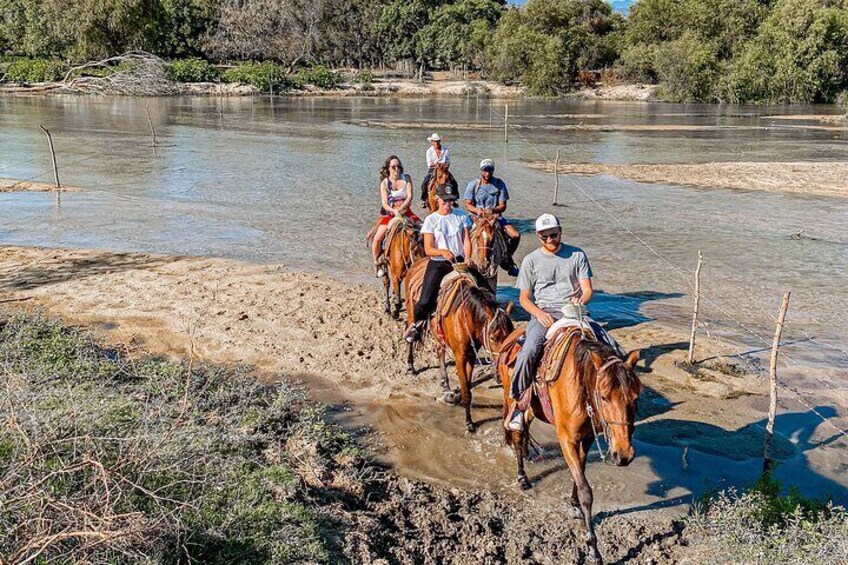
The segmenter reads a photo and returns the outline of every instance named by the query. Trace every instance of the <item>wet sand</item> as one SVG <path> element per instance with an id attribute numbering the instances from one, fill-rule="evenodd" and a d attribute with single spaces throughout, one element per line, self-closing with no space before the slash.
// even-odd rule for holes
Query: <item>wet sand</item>
<path id="1" fill-rule="evenodd" d="M 405 372 L 405 350 L 400 324 L 384 316 L 377 288 L 348 285 L 320 275 L 287 272 L 281 267 L 228 260 L 130 253 L 3 246 L 0 250 L 0 299 L 6 309 L 42 310 L 72 323 L 90 326 L 112 343 L 141 351 L 227 363 L 247 363 L 269 372 L 282 372 L 303 379 L 321 402 L 349 407 L 338 416 L 344 422 L 369 425 L 377 429 L 377 448 L 400 475 L 450 486 L 515 494 L 512 454 L 502 446 L 499 418 L 502 393 L 484 378 L 492 372 L 489 366 L 477 371 L 473 416 L 482 425 L 476 435 L 465 434 L 461 409 L 435 402 L 440 393 L 434 355 L 424 352 L 417 364 L 426 369 L 413 377 Z M 640 456 L 627 470 L 592 464 L 589 476 L 599 484 L 596 499 L 599 509 L 638 507 L 662 508 L 687 502 L 690 494 L 726 475 L 731 482 L 754 471 L 762 439 L 761 420 L 768 404 L 757 378 L 692 376 L 674 365 L 685 356 L 685 336 L 653 321 L 613 332 L 626 348 L 642 347 L 648 369 L 641 375 L 646 386 L 636 437 Z M 534 436 L 545 450 L 529 472 L 543 492 L 566 496 L 571 486 L 550 427 L 534 426 Z M 689 465 L 711 453 L 723 456 L 723 471 L 715 473 L 715 461 Z M 786 440 L 780 449 L 788 459 L 805 456 Z M 824 454 L 815 464 L 830 468 L 839 452 Z M 691 444 L 700 451 L 687 455 L 685 448 Z"/>
<path id="2" fill-rule="evenodd" d="M 843 197 L 848 197 L 848 162 L 714 162 L 697 164 L 637 164 L 617 165 L 590 163 L 559 165 L 559 172 L 565 174 L 588 175 L 604 174 L 639 182 L 764 191 L 787 192 Z M 532 162 L 529 166 L 541 170 L 553 172 L 553 164 L 542 162 Z"/>
<path id="3" fill-rule="evenodd" d="M 62 186 L 61 189 L 56 188 L 55 184 L 24 180 L 11 179 L 5 178 L 0 178 L 0 193 L 7 192 L 56 192 L 60 191 L 69 192 L 77 192 L 79 189 L 75 187 Z"/>

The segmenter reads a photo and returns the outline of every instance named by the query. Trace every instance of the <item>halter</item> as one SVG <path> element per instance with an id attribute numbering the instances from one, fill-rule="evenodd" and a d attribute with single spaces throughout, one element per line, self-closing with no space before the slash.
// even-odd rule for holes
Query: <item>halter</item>
<path id="1" fill-rule="evenodd" d="M 605 464 L 607 455 L 611 453 L 610 430 L 610 426 L 614 425 L 625 426 L 629 427 L 634 425 L 628 422 L 608 421 L 603 415 L 600 409 L 601 401 L 598 385 L 600 375 L 612 366 L 625 363 L 619 357 L 610 357 L 605 362 L 598 370 L 593 394 L 595 406 L 597 407 L 597 413 L 590 402 L 586 402 L 586 411 L 589 418 L 597 447 L 602 460 Z M 599 435 L 604 435 L 608 441 L 608 447 L 606 452 L 603 450 L 599 440 Z M 594 421 L 596 412 L 601 426 L 601 434 L 599 434 Z"/>
<path id="2" fill-rule="evenodd" d="M 489 278 L 493 277 L 497 273 L 498 265 L 493 256 L 497 245 L 497 241 L 499 237 L 499 226 L 494 226 L 493 232 L 490 241 L 490 245 L 476 245 L 477 251 L 482 250 L 486 252 L 487 259 L 490 264 L 487 272 L 483 274 Z M 481 229 L 481 225 L 476 225 L 472 230 L 472 235 L 480 229 Z"/>

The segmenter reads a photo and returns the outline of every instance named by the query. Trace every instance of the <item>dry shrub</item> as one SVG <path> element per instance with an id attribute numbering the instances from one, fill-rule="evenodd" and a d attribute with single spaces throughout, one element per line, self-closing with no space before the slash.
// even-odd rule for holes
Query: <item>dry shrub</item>
<path id="1" fill-rule="evenodd" d="M 338 550 L 336 519 L 322 501 L 347 496 L 347 489 L 336 496 L 333 485 L 367 472 L 353 440 L 325 422 L 322 410 L 311 405 L 302 390 L 284 381 L 275 386 L 261 385 L 248 370 L 196 366 L 150 359 L 134 360 L 123 353 L 102 348 L 86 333 L 37 318 L 15 317 L 7 320 L 0 331 L 0 359 L 5 381 L 0 393 L 0 550 L 0 563 L 173 563 L 190 561 L 208 563 L 262 563 L 331 561 Z"/>

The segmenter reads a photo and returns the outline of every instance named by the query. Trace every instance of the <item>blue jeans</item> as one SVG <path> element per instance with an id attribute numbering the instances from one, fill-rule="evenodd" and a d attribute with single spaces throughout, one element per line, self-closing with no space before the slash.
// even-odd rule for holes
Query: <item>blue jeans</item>
<path id="1" fill-rule="evenodd" d="M 544 327 L 534 316 L 527 325 L 525 333 L 525 340 L 516 360 L 510 388 L 510 397 L 517 400 L 533 383 L 539 363 L 543 355 L 548 328 Z M 599 341 L 611 346 L 616 352 L 618 356 L 624 358 L 626 353 L 610 334 L 595 321 L 590 321 L 589 324 Z M 563 315 L 562 311 L 551 309 L 543 309 L 556 320 L 562 319 Z"/>

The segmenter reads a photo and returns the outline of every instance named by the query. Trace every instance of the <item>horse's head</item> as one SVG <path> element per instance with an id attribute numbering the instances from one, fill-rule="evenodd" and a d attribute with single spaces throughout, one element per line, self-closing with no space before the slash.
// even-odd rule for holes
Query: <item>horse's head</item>
<path id="1" fill-rule="evenodd" d="M 498 231 L 498 221 L 496 216 L 487 213 L 479 216 L 472 215 L 473 226 L 470 233 L 471 249 L 471 255 L 470 260 L 485 277 L 489 279 L 496 277 L 498 267 L 502 257 L 503 249 L 501 249 L 503 243 L 501 235 Z"/>
<path id="2" fill-rule="evenodd" d="M 449 171 L 450 163 L 442 163 L 440 162 L 435 164 L 434 170 L 433 181 L 436 186 L 446 183 L 451 178 L 451 174 Z"/>
<path id="3" fill-rule="evenodd" d="M 610 453 L 613 463 L 618 466 L 627 466 L 634 459 L 634 449 L 632 443 L 638 397 L 641 391 L 642 385 L 634 370 L 634 366 L 639 359 L 639 350 L 633 350 L 624 361 L 614 355 L 602 357 L 595 352 L 592 357 L 597 370 L 597 381 L 591 402 L 596 405 L 610 446 Z"/>

